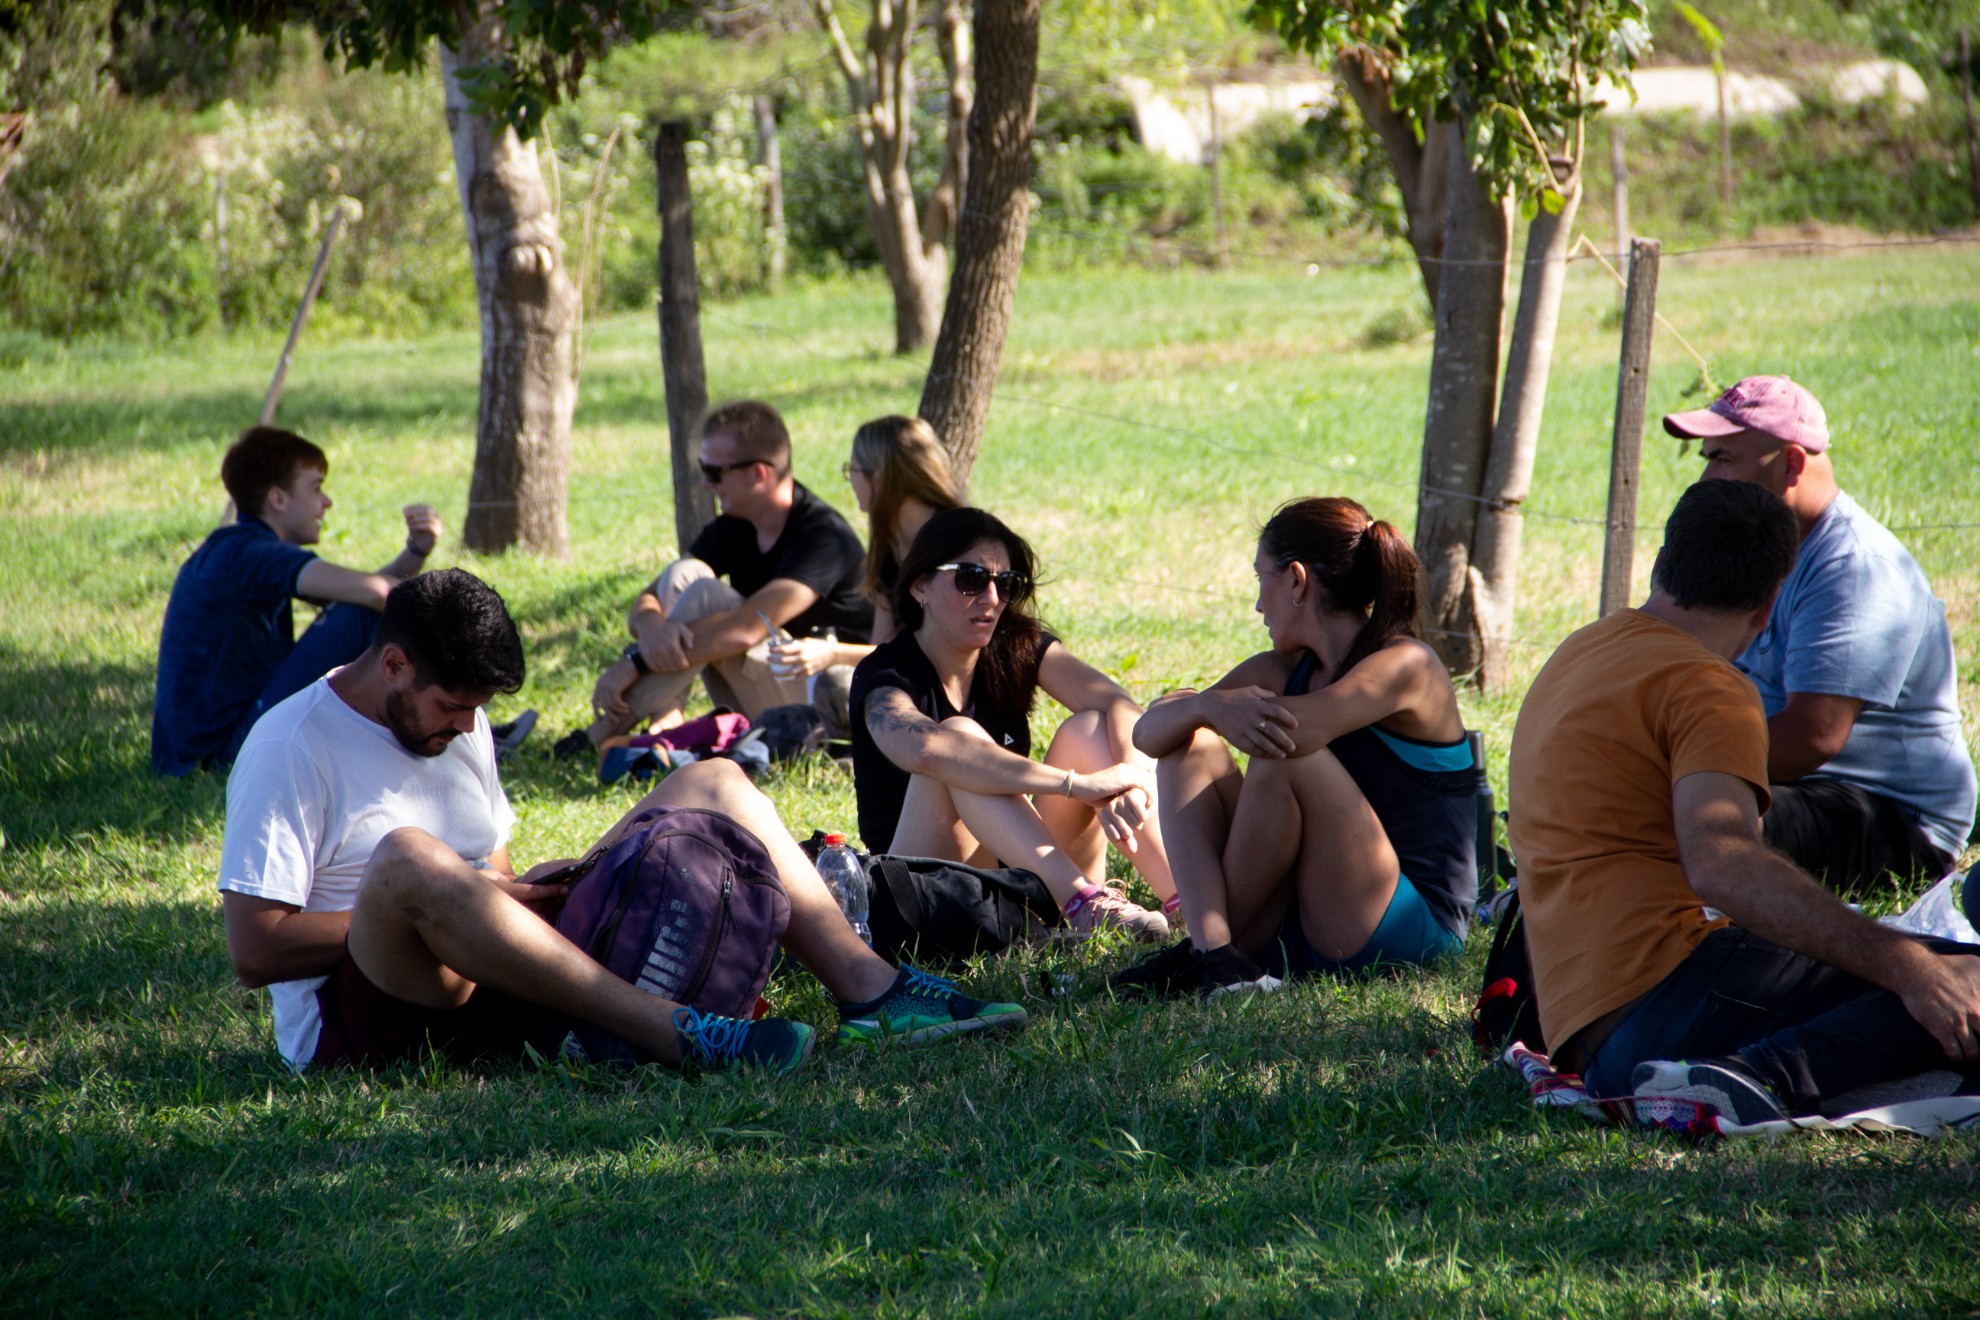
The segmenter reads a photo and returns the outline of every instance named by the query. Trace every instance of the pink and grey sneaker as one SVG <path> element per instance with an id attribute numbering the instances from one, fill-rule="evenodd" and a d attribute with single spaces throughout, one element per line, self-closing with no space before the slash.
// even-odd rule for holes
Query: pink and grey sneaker
<path id="1" fill-rule="evenodd" d="M 1168 922 L 1172 933 L 1184 936 L 1188 935 L 1187 923 L 1181 909 L 1182 903 L 1180 894 L 1173 894 L 1161 904 L 1161 913 Z"/>
<path id="2" fill-rule="evenodd" d="M 1169 939 L 1169 924 L 1161 913 L 1148 910 L 1105 887 L 1092 885 L 1078 891 L 1064 908 L 1068 926 L 1073 933 L 1088 935 L 1102 929 L 1119 929 L 1141 942 L 1158 943 Z"/>

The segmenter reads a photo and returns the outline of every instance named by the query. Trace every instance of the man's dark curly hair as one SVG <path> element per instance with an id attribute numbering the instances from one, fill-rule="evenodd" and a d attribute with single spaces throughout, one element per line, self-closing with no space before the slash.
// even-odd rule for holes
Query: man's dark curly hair
<path id="1" fill-rule="evenodd" d="M 1785 501 L 1764 487 L 1737 480 L 1713 479 L 1697 481 L 1680 496 L 1667 522 L 1664 541 L 1653 567 L 1652 585 L 1670 594 L 1681 608 L 1736 612 L 1755 611 L 1767 602 L 1793 568 L 1799 541 L 1799 525 Z"/>
<path id="2" fill-rule="evenodd" d="M 521 687 L 526 672 L 522 641 L 501 597 L 481 579 L 460 568 L 420 574 L 397 585 L 388 595 L 376 639 L 376 645 L 396 645 L 408 655 L 419 687 L 437 685 L 455 692 L 512 693 Z"/>

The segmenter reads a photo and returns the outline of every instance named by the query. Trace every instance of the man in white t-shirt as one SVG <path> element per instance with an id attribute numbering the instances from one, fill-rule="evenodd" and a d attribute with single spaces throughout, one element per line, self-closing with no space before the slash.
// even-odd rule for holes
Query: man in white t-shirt
<path id="1" fill-rule="evenodd" d="M 634 987 L 585 955 L 544 919 L 562 903 L 567 886 L 531 881 L 566 865 L 560 858 L 517 878 L 507 852 L 514 816 L 499 781 L 484 703 L 524 680 L 522 643 L 500 597 L 472 574 L 458 569 L 416 577 L 391 591 L 374 645 L 356 660 L 268 711 L 249 736 L 232 770 L 219 880 L 231 961 L 244 985 L 270 986 L 278 1047 L 293 1068 L 325 1064 L 382 1066 L 435 1049 L 461 1060 L 556 1048 L 574 1018 L 610 1031 L 662 1061 L 748 1062 L 789 1072 L 808 1058 L 815 1034 L 807 1024 L 769 1017 L 746 1023 L 704 1015 Z M 717 811 L 757 836 L 772 857 L 792 910 L 783 945 L 839 999 L 844 1041 L 882 1034 L 918 1040 L 1025 1023 L 1022 1008 L 971 1000 L 942 979 L 887 964 L 861 942 L 768 801 L 732 763 L 712 761 L 676 772 L 607 835 L 617 835 L 633 815 L 657 804 Z"/>

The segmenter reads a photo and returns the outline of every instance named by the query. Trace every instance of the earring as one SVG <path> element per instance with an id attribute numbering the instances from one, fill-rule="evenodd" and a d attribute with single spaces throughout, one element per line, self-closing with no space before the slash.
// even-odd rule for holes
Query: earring
<path id="1" fill-rule="evenodd" d="M 1292 604 L 1295 608 L 1299 608 L 1302 604 L 1302 598 L 1295 596 L 1292 600 Z"/>

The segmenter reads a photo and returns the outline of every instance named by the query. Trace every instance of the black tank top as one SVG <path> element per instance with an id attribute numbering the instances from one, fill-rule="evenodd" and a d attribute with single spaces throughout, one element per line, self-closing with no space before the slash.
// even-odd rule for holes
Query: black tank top
<path id="1" fill-rule="evenodd" d="M 1477 764 L 1468 737 L 1445 745 L 1403 737 L 1371 725 L 1341 735 L 1328 745 L 1372 807 L 1399 859 L 1400 867 L 1446 927 L 1462 938 L 1477 897 L 1476 834 L 1476 799 L 1483 783 L 1483 767 Z M 1285 696 L 1306 695 L 1318 669 L 1318 657 L 1309 650 L 1302 655 L 1286 683 Z"/>

